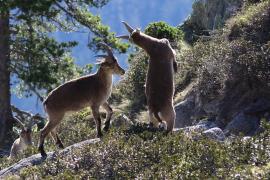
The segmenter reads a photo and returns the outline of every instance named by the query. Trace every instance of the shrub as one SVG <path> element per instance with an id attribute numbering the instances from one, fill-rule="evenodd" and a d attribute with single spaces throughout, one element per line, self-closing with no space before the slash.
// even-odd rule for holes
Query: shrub
<path id="1" fill-rule="evenodd" d="M 217 178 L 221 179 L 234 178 L 244 178 L 251 179 L 259 177 L 266 179 L 270 172 L 269 161 L 270 160 L 269 143 L 270 133 L 269 124 L 264 124 L 265 132 L 257 136 L 247 140 L 240 138 L 231 139 L 225 143 L 216 142 L 211 140 L 202 138 L 197 140 L 192 140 L 181 132 L 175 133 L 167 136 L 162 132 L 154 130 L 150 130 L 145 124 L 138 124 L 126 129 L 113 129 L 103 138 L 102 142 L 93 145 L 89 145 L 82 149 L 78 150 L 74 150 L 70 153 L 62 156 L 59 155 L 53 162 L 46 162 L 40 166 L 36 166 L 24 169 L 19 176 L 24 177 L 38 177 L 44 179 L 67 179 L 72 179 L 76 178 L 85 179 L 93 178 L 102 179 L 188 179 L 208 179 Z"/>
<path id="2" fill-rule="evenodd" d="M 184 32 L 179 29 L 175 27 L 171 26 L 164 22 L 153 22 L 155 23 L 150 23 L 145 29 L 145 33 L 150 36 L 158 38 L 158 39 L 167 38 L 169 41 L 177 46 L 178 42 L 182 40 L 183 40 Z"/>

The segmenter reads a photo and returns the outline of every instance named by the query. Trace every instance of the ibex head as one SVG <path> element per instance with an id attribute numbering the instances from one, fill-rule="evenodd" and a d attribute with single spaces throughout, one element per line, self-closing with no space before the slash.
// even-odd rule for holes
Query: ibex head
<path id="1" fill-rule="evenodd" d="M 103 43 L 99 43 L 99 45 L 104 47 L 104 48 L 107 53 L 107 55 L 98 55 L 95 57 L 99 57 L 103 59 L 99 59 L 97 63 L 95 64 L 100 64 L 100 68 L 102 68 L 108 72 L 111 71 L 112 74 L 116 74 L 123 75 L 125 74 L 125 70 L 119 66 L 117 59 L 113 54 L 112 50 L 107 44 Z"/>
<path id="2" fill-rule="evenodd" d="M 129 34 L 130 35 L 125 35 L 117 36 L 117 38 L 120 38 L 128 40 L 133 43 L 137 45 L 142 48 L 150 55 L 157 52 L 153 52 L 157 49 L 156 47 L 159 43 L 160 45 L 164 44 L 158 39 L 150 36 L 140 31 L 141 30 L 137 28 L 135 29 L 132 27 L 127 23 L 123 21 L 122 22 L 126 28 Z"/>
<path id="3" fill-rule="evenodd" d="M 121 35 L 116 37 L 119 38 L 120 38 L 128 40 L 132 42 L 134 41 L 134 39 L 135 37 L 135 40 L 139 38 L 138 37 L 141 35 L 141 31 L 137 28 L 138 29 L 135 29 L 129 25 L 129 24 L 124 21 L 122 21 L 122 22 L 126 28 L 129 34 L 127 35 Z"/>
<path id="4" fill-rule="evenodd" d="M 24 144 L 28 145 L 32 145 L 32 127 L 33 127 L 35 123 L 34 124 L 33 120 L 30 120 L 30 121 L 26 123 L 22 123 L 18 118 L 14 117 L 14 118 L 19 124 L 21 128 L 20 134 L 18 135 L 20 135 L 20 139 L 24 142 Z"/>

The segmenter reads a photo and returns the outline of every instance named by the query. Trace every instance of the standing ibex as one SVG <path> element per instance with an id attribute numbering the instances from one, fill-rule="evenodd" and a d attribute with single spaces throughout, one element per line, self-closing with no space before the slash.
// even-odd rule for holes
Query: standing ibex
<path id="1" fill-rule="evenodd" d="M 98 71 L 93 75 L 89 75 L 72 80 L 58 87 L 51 92 L 50 92 L 48 96 L 43 103 L 45 110 L 48 115 L 48 122 L 45 127 L 41 131 L 39 145 L 39 150 L 42 156 L 46 158 L 46 154 L 44 150 L 44 141 L 46 136 L 50 133 L 53 137 L 57 145 L 61 148 L 63 148 L 63 145 L 57 134 L 56 129 L 66 112 L 71 111 L 77 111 L 88 106 L 90 106 L 95 120 L 97 133 L 97 137 L 102 137 L 101 126 L 101 120 L 99 111 L 100 105 L 107 111 L 106 117 L 105 126 L 103 130 L 106 131 L 109 129 L 110 124 L 110 120 L 113 112 L 107 101 L 111 93 L 112 87 L 112 74 L 118 74 L 122 75 L 126 72 L 119 65 L 116 58 L 114 56 L 110 47 L 103 43 L 99 43 L 104 47 L 107 52 L 107 55 L 98 55 L 103 59 L 99 61 L 100 67 Z"/>
<path id="2" fill-rule="evenodd" d="M 32 145 L 32 126 L 36 123 L 33 123 L 33 119 L 27 124 L 22 123 L 18 118 L 14 117 L 14 118 L 19 124 L 21 128 L 21 132 L 20 133 L 19 138 L 16 139 L 13 144 L 11 148 L 10 154 L 9 158 L 11 159 L 17 157 L 17 155 L 27 148 L 27 147 Z"/>
<path id="3" fill-rule="evenodd" d="M 154 118 L 160 123 L 166 121 L 167 131 L 171 131 L 173 129 L 175 120 L 175 111 L 173 106 L 174 84 L 174 71 L 177 72 L 177 65 L 175 59 L 175 52 L 170 45 L 169 41 L 166 39 L 158 39 L 147 35 L 141 32 L 137 29 L 133 28 L 125 22 L 122 22 L 130 34 L 122 36 L 118 36 L 118 38 L 128 39 L 129 40 L 145 50 L 150 57 L 147 75 L 146 84 L 146 93 L 148 108 L 150 124 L 156 124 Z"/>

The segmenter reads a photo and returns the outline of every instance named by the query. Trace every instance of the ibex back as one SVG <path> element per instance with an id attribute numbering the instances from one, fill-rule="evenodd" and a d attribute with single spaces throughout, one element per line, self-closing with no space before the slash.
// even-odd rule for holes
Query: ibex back
<path id="1" fill-rule="evenodd" d="M 44 139 L 50 132 L 53 137 L 57 145 L 61 148 L 63 148 L 63 145 L 56 131 L 56 127 L 58 126 L 60 122 L 63 118 L 66 112 L 71 111 L 77 111 L 88 106 L 90 106 L 95 120 L 97 133 L 97 137 L 102 137 L 101 126 L 101 120 L 99 110 L 101 105 L 107 112 L 105 124 L 104 131 L 108 131 L 110 124 L 110 120 L 113 112 L 107 101 L 111 93 L 112 85 L 112 74 L 118 74 L 123 75 L 125 72 L 119 65 L 116 58 L 114 56 L 110 47 L 103 43 L 100 45 L 104 46 L 104 47 L 108 54 L 106 55 L 101 55 L 98 57 L 104 58 L 97 63 L 101 65 L 99 69 L 95 74 L 82 77 L 68 82 L 60 86 L 51 92 L 50 92 L 48 96 L 43 103 L 46 111 L 48 115 L 48 122 L 45 127 L 41 132 L 40 139 L 39 150 L 42 156 L 46 156 L 44 149 Z"/>
<path id="2" fill-rule="evenodd" d="M 132 28 L 131 26 L 124 22 L 123 23 L 130 34 L 123 36 L 119 36 L 117 37 L 127 39 L 129 40 L 145 50 L 150 57 L 147 75 L 146 82 L 146 95 L 148 107 L 150 123 L 157 125 L 157 120 L 160 124 L 164 121 L 166 122 L 167 128 L 166 126 L 167 131 L 171 131 L 173 129 L 175 120 L 175 111 L 173 106 L 174 84 L 174 71 L 177 72 L 177 65 L 175 59 L 175 53 L 167 39 L 160 39 L 154 38 L 143 33 L 140 30 Z"/>

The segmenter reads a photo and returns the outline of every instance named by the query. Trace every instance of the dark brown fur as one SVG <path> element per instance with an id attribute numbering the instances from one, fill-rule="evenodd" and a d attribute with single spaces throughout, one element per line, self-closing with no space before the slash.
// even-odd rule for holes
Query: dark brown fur
<path id="1" fill-rule="evenodd" d="M 175 120 L 175 113 L 173 105 L 174 85 L 174 74 L 177 70 L 177 65 L 175 59 L 175 55 L 174 51 L 171 47 L 169 41 L 166 39 L 160 39 L 154 38 L 143 33 L 138 30 L 133 30 L 129 38 L 133 42 L 137 45 L 145 50 L 150 57 L 146 81 L 146 92 L 147 102 L 149 110 L 149 117 L 151 122 L 153 122 L 154 118 L 160 122 L 161 120 L 167 122 L 167 130 L 170 131 L 173 129 Z"/>

